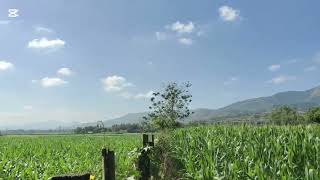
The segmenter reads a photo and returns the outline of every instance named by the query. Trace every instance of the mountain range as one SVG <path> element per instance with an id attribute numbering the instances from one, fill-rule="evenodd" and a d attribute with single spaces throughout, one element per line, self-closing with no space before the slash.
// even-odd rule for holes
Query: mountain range
<path id="1" fill-rule="evenodd" d="M 316 106 L 320 106 L 320 86 L 304 91 L 292 91 L 282 92 L 266 97 L 262 97 L 250 99 L 234 103 L 222 108 L 216 109 L 208 109 L 202 108 L 193 110 L 194 114 L 193 114 L 185 121 L 214 121 L 219 118 L 227 117 L 235 117 L 244 115 L 255 114 L 260 114 L 269 112 L 276 107 L 287 105 L 295 108 L 300 111 L 304 112 L 311 108 Z M 141 113 L 131 113 L 121 117 L 115 119 L 104 121 L 106 127 L 111 126 L 115 124 L 128 123 L 138 123 L 142 121 L 142 117 L 147 115 L 146 111 Z"/>
<path id="2" fill-rule="evenodd" d="M 222 108 L 216 109 L 208 109 L 202 108 L 191 110 L 195 113 L 189 117 L 185 120 L 186 122 L 195 121 L 224 121 L 231 118 L 236 119 L 242 119 L 238 117 L 241 117 L 251 115 L 261 114 L 269 112 L 276 107 L 280 106 L 287 105 L 294 107 L 298 110 L 304 112 L 311 108 L 316 106 L 320 106 L 320 86 L 304 91 L 292 91 L 282 92 L 266 97 L 262 97 L 250 99 L 234 103 Z M 80 123 L 76 122 L 62 123 L 58 121 L 48 121 L 44 122 L 26 124 L 22 124 L 19 126 L 5 126 L 1 128 L 6 129 L 39 129 L 43 130 L 48 129 L 55 129 L 59 128 L 68 129 L 72 129 L 76 127 L 80 127 L 92 125 L 94 126 L 98 123 Z M 138 123 L 142 121 L 144 116 L 148 114 L 147 112 L 142 112 L 140 113 L 130 113 L 121 117 L 109 120 L 104 121 L 105 127 L 110 127 L 115 124 Z"/>

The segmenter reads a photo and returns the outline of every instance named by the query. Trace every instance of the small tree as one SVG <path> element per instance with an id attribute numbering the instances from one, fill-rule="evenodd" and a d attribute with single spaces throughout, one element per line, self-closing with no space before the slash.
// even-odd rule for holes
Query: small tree
<path id="1" fill-rule="evenodd" d="M 176 128 L 179 124 L 178 120 L 181 120 L 188 117 L 192 113 L 189 109 L 189 105 L 192 101 L 192 96 L 189 91 L 191 85 L 188 81 L 187 83 L 183 83 L 180 87 L 177 83 L 171 83 L 167 84 L 162 92 L 157 92 L 153 93 L 153 97 L 151 99 L 151 106 L 148 108 L 152 111 L 148 115 L 148 117 L 144 117 L 145 120 L 151 120 L 152 124 L 161 130 L 171 128 Z"/>
<path id="2" fill-rule="evenodd" d="M 270 121 L 275 124 L 282 125 L 294 124 L 302 122 L 302 118 L 295 109 L 291 108 L 288 106 L 282 106 L 284 107 L 280 107 L 273 110 L 270 115 Z"/>
<path id="3" fill-rule="evenodd" d="M 310 122 L 316 123 L 320 123 L 320 107 L 315 108 L 311 109 L 310 109 L 307 114 L 306 117 L 307 115 L 307 120 Z"/>

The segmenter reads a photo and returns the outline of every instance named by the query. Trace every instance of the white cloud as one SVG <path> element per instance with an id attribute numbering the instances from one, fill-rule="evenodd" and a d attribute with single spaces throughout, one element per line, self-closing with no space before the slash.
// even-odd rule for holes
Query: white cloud
<path id="1" fill-rule="evenodd" d="M 31 80 L 31 83 L 37 83 L 39 81 L 37 80 Z"/>
<path id="2" fill-rule="evenodd" d="M 11 63 L 6 61 L 0 61 L 0 71 L 6 71 L 7 70 L 15 68 L 13 67 L 15 66 Z"/>
<path id="3" fill-rule="evenodd" d="M 114 76 L 109 76 L 103 79 L 102 78 L 102 83 L 104 87 L 105 90 L 109 92 L 115 92 L 120 91 L 127 87 L 132 86 L 133 86 L 133 84 L 129 82 L 127 82 L 126 78 L 125 78 L 121 76 L 113 75 Z"/>
<path id="4" fill-rule="evenodd" d="M 231 22 L 236 20 L 240 18 L 240 11 L 232 8 L 233 7 L 225 6 L 221 6 L 219 9 L 219 13 L 220 17 L 222 20 Z"/>
<path id="5" fill-rule="evenodd" d="M 267 68 L 271 71 L 275 71 L 279 70 L 281 66 L 278 64 L 273 64 L 275 65 L 271 65 Z"/>
<path id="6" fill-rule="evenodd" d="M 29 105 L 25 105 L 23 108 L 23 109 L 28 111 L 33 109 L 33 106 Z"/>
<path id="7" fill-rule="evenodd" d="M 193 44 L 193 40 L 189 38 L 181 38 L 177 40 L 179 41 L 178 42 L 181 44 L 188 45 L 192 45 Z"/>
<path id="8" fill-rule="evenodd" d="M 164 32 L 156 32 L 156 39 L 161 41 L 162 40 L 166 40 L 167 38 L 167 34 Z"/>
<path id="9" fill-rule="evenodd" d="M 192 33 L 194 31 L 195 27 L 194 23 L 192 22 L 187 23 L 185 24 L 178 21 L 169 26 L 165 26 L 169 29 L 175 32 L 183 34 L 181 33 Z"/>
<path id="10" fill-rule="evenodd" d="M 152 91 L 150 91 L 146 93 L 140 93 L 134 96 L 135 99 L 147 99 L 152 97 L 154 92 Z"/>
<path id="11" fill-rule="evenodd" d="M 134 94 L 129 92 L 124 92 L 120 93 L 120 96 L 127 99 L 148 99 L 152 97 L 154 92 L 152 91 L 147 91 L 149 92 L 143 93 Z"/>
<path id="12" fill-rule="evenodd" d="M 35 26 L 34 29 L 37 33 L 42 33 L 42 32 L 46 33 L 50 33 L 55 32 L 51 29 L 46 27 L 40 26 Z"/>
<path id="13" fill-rule="evenodd" d="M 222 84 L 226 85 L 229 85 L 236 81 L 240 80 L 239 79 L 238 77 L 232 77 L 230 78 Z"/>
<path id="14" fill-rule="evenodd" d="M 63 76 L 69 76 L 73 74 L 72 70 L 69 68 L 60 68 L 57 72 L 58 75 Z"/>
<path id="15" fill-rule="evenodd" d="M 317 67 L 315 66 L 311 66 L 307 67 L 303 70 L 306 72 L 316 71 L 317 69 Z"/>
<path id="16" fill-rule="evenodd" d="M 134 85 L 126 80 L 127 79 L 121 76 L 113 75 L 114 76 L 109 76 L 101 80 L 105 91 L 109 92 L 113 92 L 117 95 L 126 99 L 142 99 L 151 98 L 153 94 L 153 91 L 149 91 L 145 93 L 134 93 L 127 90 L 127 87 L 131 86 L 135 86 Z"/>
<path id="17" fill-rule="evenodd" d="M 291 76 L 281 75 L 276 77 L 275 77 L 267 82 L 270 82 L 268 83 L 277 84 L 281 84 L 285 83 L 289 81 L 296 80 L 296 77 L 295 76 Z"/>
<path id="18" fill-rule="evenodd" d="M 59 48 L 64 46 L 65 45 L 65 41 L 61 40 L 62 39 L 57 39 L 49 40 L 46 38 L 42 38 L 40 39 L 34 39 L 28 43 L 28 48 L 40 49 L 55 48 Z"/>
<path id="19" fill-rule="evenodd" d="M 62 80 L 64 79 L 56 78 L 57 77 L 53 78 L 46 77 L 42 79 L 41 80 L 41 85 L 44 87 L 49 87 L 60 86 L 68 83 L 69 82 Z"/>

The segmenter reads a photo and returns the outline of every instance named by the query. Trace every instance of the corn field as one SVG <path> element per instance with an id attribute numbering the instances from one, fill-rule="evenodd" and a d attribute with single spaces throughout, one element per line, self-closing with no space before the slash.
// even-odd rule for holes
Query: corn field
<path id="1" fill-rule="evenodd" d="M 180 161 L 183 166 L 182 170 L 183 178 L 190 179 L 280 179 L 286 180 L 289 179 L 300 179 L 315 180 L 320 179 L 320 126 L 267 127 L 243 126 L 213 126 L 211 127 L 202 127 L 178 130 L 174 134 L 172 142 L 173 155 Z"/>
<path id="2" fill-rule="evenodd" d="M 320 126 L 246 126 L 217 125 L 213 126 L 180 129 L 173 132 L 168 141 L 170 148 L 166 149 L 179 163 L 179 179 L 203 179 L 207 180 L 218 179 L 281 179 L 285 180 L 296 179 L 316 180 L 320 179 Z M 53 176 L 74 173 L 91 173 L 97 179 L 102 179 L 101 148 L 105 146 L 114 150 L 116 158 L 116 179 L 122 179 L 139 176 L 135 164 L 138 154 L 137 150 L 141 145 L 141 135 L 135 135 L 65 135 L 61 136 L 55 135 L 48 136 L 6 136 L 0 137 L 0 179 L 10 180 L 23 179 L 48 179 Z"/>
<path id="3" fill-rule="evenodd" d="M 57 136 L 50 135 L 48 136 L 8 136 L 0 137 L 0 179 L 9 180 L 31 180 L 48 179 L 53 176 L 58 175 L 74 173 L 90 173 L 94 175 L 96 179 L 102 179 L 102 171 L 101 148 L 104 146 L 115 150 L 116 157 L 117 179 L 124 179 L 127 177 L 136 175 L 136 171 L 134 167 L 134 162 L 135 158 L 131 151 L 138 147 L 140 147 L 142 143 L 140 135 L 128 135 L 106 136 L 85 135 L 77 136 L 79 135 Z"/>

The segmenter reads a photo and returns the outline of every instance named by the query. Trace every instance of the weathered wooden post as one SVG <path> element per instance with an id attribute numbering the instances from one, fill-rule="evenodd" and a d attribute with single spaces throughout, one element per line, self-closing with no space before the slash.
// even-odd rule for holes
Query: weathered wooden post
<path id="1" fill-rule="evenodd" d="M 102 155 L 103 173 L 103 180 L 115 180 L 115 158 L 114 151 L 110 151 L 109 149 L 103 148 L 102 151 Z"/>
<path id="2" fill-rule="evenodd" d="M 148 144 L 148 135 L 147 134 L 143 134 L 143 147 L 146 147 Z"/>
<path id="3" fill-rule="evenodd" d="M 153 135 L 143 134 L 143 147 L 145 147 L 149 145 L 150 146 L 154 146 L 154 135 L 152 134 Z"/>
<path id="4" fill-rule="evenodd" d="M 154 146 L 154 135 L 150 136 L 151 138 L 151 142 L 149 139 L 149 135 L 145 134 L 143 134 L 143 149 L 139 158 L 138 164 L 138 168 L 141 174 L 141 176 L 140 180 L 148 180 L 151 178 L 151 174 L 150 163 L 151 165 L 150 159 L 148 153 L 149 155 L 150 150 L 145 147 L 152 146 Z"/>
<path id="5" fill-rule="evenodd" d="M 151 137 L 151 142 L 149 142 L 150 146 L 152 146 L 153 148 L 154 144 L 154 134 L 152 134 Z"/>

